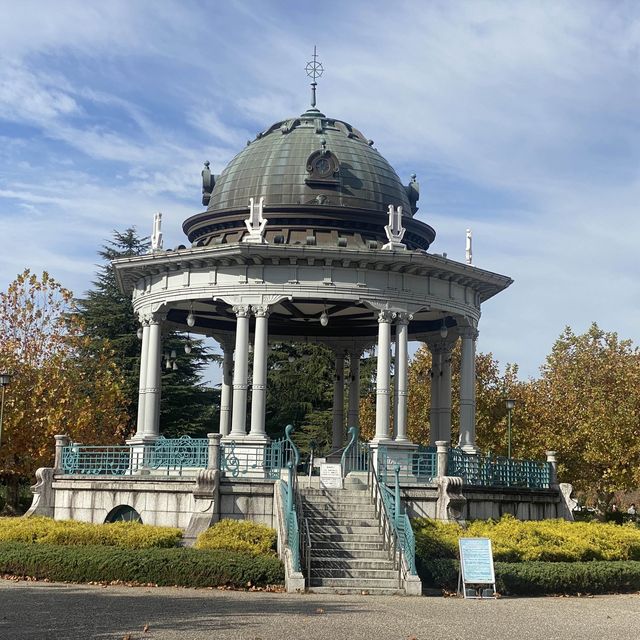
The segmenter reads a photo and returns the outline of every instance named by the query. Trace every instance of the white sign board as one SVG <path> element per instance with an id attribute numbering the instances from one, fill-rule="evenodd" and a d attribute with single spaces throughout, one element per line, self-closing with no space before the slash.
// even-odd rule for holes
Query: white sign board
<path id="1" fill-rule="evenodd" d="M 459 538 L 460 563 L 459 588 L 463 590 L 464 597 L 485 597 L 485 590 L 479 585 L 492 585 L 491 598 L 495 592 L 495 576 L 491 540 L 487 538 Z M 474 586 L 468 589 L 468 584 Z"/>
<path id="2" fill-rule="evenodd" d="M 313 467 L 316 468 L 320 468 L 321 465 L 326 463 L 326 458 L 315 458 L 313 462 Z"/>
<path id="3" fill-rule="evenodd" d="M 320 465 L 320 487 L 324 489 L 342 489 L 342 471 L 341 464 L 329 463 L 324 463 Z"/>

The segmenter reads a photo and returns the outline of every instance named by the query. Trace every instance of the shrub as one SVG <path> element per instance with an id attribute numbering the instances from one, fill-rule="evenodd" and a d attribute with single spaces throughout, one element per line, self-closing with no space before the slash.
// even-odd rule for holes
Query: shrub
<path id="1" fill-rule="evenodd" d="M 595 594 L 618 592 L 632 592 L 640 589 L 640 561 L 594 561 L 592 562 L 528 562 L 512 563 L 496 562 L 495 567 L 497 592 L 507 595 L 543 595 L 588 593 Z M 425 584 L 453 591 L 457 588 L 459 562 L 452 559 L 422 561 L 420 568 L 420 576 Z"/>
<path id="2" fill-rule="evenodd" d="M 31 518 L 0 518 L 0 542 L 22 542 L 64 545 L 101 545 L 135 549 L 158 547 L 164 548 L 178 546 L 182 536 L 181 530 L 176 528 L 149 526 L 134 522 L 121 522 L 109 524 L 95 524 L 72 521 L 59 521 L 42 517 Z"/>
<path id="3" fill-rule="evenodd" d="M 185 548 L 164 549 L 160 548 L 128 549 L 111 546 L 70 546 L 12 542 L 0 544 L 0 573 L 18 576 L 69 582 L 109 582 L 118 581 L 142 584 L 170 585 L 197 587 L 228 586 L 242 588 L 250 585 L 261 586 L 284 583 L 284 572 L 282 564 L 277 557 L 269 556 L 256 557 L 251 555 L 224 551 L 203 551 Z"/>
<path id="4" fill-rule="evenodd" d="M 438 558 L 457 558 L 459 537 L 486 537 L 491 539 L 495 561 L 512 562 L 545 561 L 558 562 L 573 562 L 595 560 L 640 560 L 640 530 L 634 527 L 621 527 L 613 524 L 593 522 L 570 522 L 562 520 L 520 521 L 510 516 L 505 516 L 499 521 L 474 521 L 465 529 L 456 524 L 439 522 L 426 519 L 417 519 L 413 521 L 416 538 L 417 555 L 423 563 Z"/>
<path id="5" fill-rule="evenodd" d="M 225 519 L 217 523 L 199 535 L 196 542 L 195 547 L 199 549 L 223 549 L 251 554 L 255 556 L 262 555 L 274 555 L 277 535 L 275 530 L 264 525 L 247 520 L 237 520 Z"/>

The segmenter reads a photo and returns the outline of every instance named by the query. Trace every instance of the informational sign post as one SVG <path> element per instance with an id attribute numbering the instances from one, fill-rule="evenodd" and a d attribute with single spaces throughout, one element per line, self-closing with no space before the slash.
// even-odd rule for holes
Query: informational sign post
<path id="1" fill-rule="evenodd" d="M 472 598 L 495 597 L 495 576 L 491 540 L 487 538 L 459 538 L 460 568 L 458 586 L 458 592 L 463 594 L 465 598 Z M 491 588 L 486 588 L 487 584 Z"/>
<path id="2" fill-rule="evenodd" d="M 329 463 L 322 463 L 320 466 L 320 487 L 324 489 L 342 489 L 342 471 L 341 464 Z"/>

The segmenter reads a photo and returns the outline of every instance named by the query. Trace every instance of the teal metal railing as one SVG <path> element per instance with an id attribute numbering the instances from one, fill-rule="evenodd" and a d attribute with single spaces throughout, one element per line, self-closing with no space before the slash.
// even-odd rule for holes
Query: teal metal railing
<path id="1" fill-rule="evenodd" d="M 168 439 L 160 437 L 150 445 L 88 446 L 73 443 L 63 448 L 62 455 L 62 469 L 65 474 L 94 475 L 129 475 L 145 470 L 177 471 L 181 474 L 183 469 L 206 468 L 208 463 L 208 439 L 194 439 L 186 436 L 176 439 Z"/>
<path id="2" fill-rule="evenodd" d="M 208 463 L 208 439 L 204 438 L 192 438 L 188 436 L 182 436 L 177 439 L 167 439 L 161 436 L 153 442 L 150 466 L 155 469 L 162 468 L 172 469 L 189 468 L 206 468 Z"/>
<path id="3" fill-rule="evenodd" d="M 281 483 L 281 495 L 285 511 L 285 517 L 287 536 L 287 545 L 291 552 L 293 571 L 301 571 L 300 550 L 300 532 L 296 508 L 294 480 L 295 473 L 290 466 L 287 480 Z"/>
<path id="4" fill-rule="evenodd" d="M 368 443 L 364 443 L 359 440 L 359 427 L 353 426 L 348 429 L 349 441 L 342 454 L 341 459 L 342 474 L 344 478 L 349 472 L 367 472 L 370 458 L 369 454 L 370 450 Z"/>
<path id="5" fill-rule="evenodd" d="M 539 489 L 546 489 L 550 487 L 551 477 L 551 466 L 547 461 L 520 460 L 497 456 L 474 454 L 468 454 L 459 449 L 454 448 L 449 450 L 448 459 L 448 475 L 461 477 L 464 483 L 469 485 L 493 487 L 505 487 Z"/>
<path id="6" fill-rule="evenodd" d="M 437 456 L 435 447 L 420 447 L 415 451 L 401 451 L 395 450 L 392 457 L 385 446 L 380 446 L 377 453 L 378 473 L 380 481 L 386 484 L 393 484 L 394 467 L 400 464 L 400 480 L 402 484 L 431 484 L 437 476 Z"/>
<path id="7" fill-rule="evenodd" d="M 399 587 L 409 574 L 416 575 L 415 550 L 415 540 L 409 519 L 406 513 L 402 514 L 400 497 L 399 466 L 394 470 L 397 479 L 393 490 L 380 481 L 370 452 L 370 459 L 368 473 L 368 485 L 372 501 L 375 506 L 381 532 L 390 556 L 397 564 Z"/>
<path id="8" fill-rule="evenodd" d="M 233 441 L 221 444 L 220 461 L 220 468 L 225 474 L 235 478 L 241 476 L 250 475 L 257 470 L 264 471 L 266 477 L 270 479 L 279 479 L 281 475 L 281 470 L 291 464 L 296 468 L 300 461 L 300 453 L 291 436 L 294 428 L 291 424 L 285 428 L 285 437 L 272 441 L 263 447 L 249 447 L 245 448 Z"/>

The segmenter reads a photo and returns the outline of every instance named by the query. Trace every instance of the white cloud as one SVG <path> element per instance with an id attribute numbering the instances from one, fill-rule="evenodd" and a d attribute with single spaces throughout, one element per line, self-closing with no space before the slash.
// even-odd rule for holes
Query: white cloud
<path id="1" fill-rule="evenodd" d="M 405 178 L 415 169 L 423 186 L 419 217 L 433 225 L 439 235 L 432 250 L 462 259 L 465 227 L 474 228 L 477 265 L 511 275 L 516 284 L 484 306 L 480 348 L 492 351 L 502 361 L 517 361 L 532 376 L 565 323 L 583 330 L 593 319 L 640 342 L 636 246 L 640 231 L 637 210 L 640 193 L 640 131 L 636 124 L 640 92 L 640 9 L 632 3 L 372 2 L 326 2 L 322 11 L 286 3 L 216 3 L 216 7 L 164 1 L 87 3 L 60 1 L 44 20 L 32 20 L 41 4 L 7 2 L 0 25 L 0 127 L 0 228 L 7 247 L 0 257 L 0 285 L 19 271 L 26 256 L 81 290 L 87 287 L 96 251 L 113 229 L 135 224 L 146 231 L 154 211 L 163 210 L 167 245 L 182 243 L 181 220 L 199 210 L 199 171 L 207 158 L 218 173 L 257 131 L 305 109 L 309 90 L 303 69 L 315 41 L 326 70 L 319 87 L 319 108 L 362 129 Z"/>

